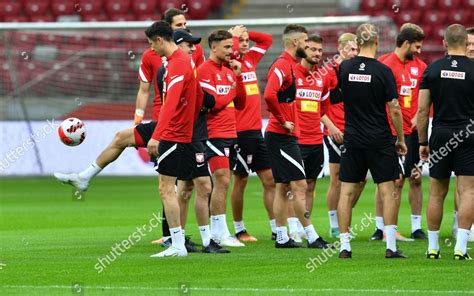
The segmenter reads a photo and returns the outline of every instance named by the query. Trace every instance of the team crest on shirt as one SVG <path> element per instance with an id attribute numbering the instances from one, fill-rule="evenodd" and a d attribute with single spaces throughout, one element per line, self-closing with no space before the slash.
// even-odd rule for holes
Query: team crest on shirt
<path id="1" fill-rule="evenodd" d="M 246 161 L 248 165 L 252 164 L 253 156 L 254 155 L 247 155 L 247 161 Z"/>
<path id="2" fill-rule="evenodd" d="M 361 63 L 359 67 L 359 71 L 365 71 L 365 67 L 366 67 L 365 63 Z"/>
<path id="3" fill-rule="evenodd" d="M 457 66 L 458 62 L 455 60 L 453 60 L 451 64 L 451 67 L 456 68 L 457 68 Z"/>
<path id="4" fill-rule="evenodd" d="M 303 80 L 300 78 L 298 78 L 297 82 L 299 86 L 303 85 Z"/>
<path id="5" fill-rule="evenodd" d="M 245 62 L 245 63 L 248 68 L 252 68 L 253 66 L 250 62 L 246 61 Z"/>
<path id="6" fill-rule="evenodd" d="M 319 87 L 323 87 L 323 81 L 322 80 L 318 78 L 317 80 L 316 78 L 316 85 Z"/>
<path id="7" fill-rule="evenodd" d="M 220 74 L 218 74 L 220 73 L 216 74 L 217 80 L 220 81 L 222 80 Z"/>
<path id="8" fill-rule="evenodd" d="M 203 163 L 205 158 L 204 157 L 204 153 L 197 153 L 195 154 L 196 160 L 196 161 L 199 165 L 199 163 Z"/>
<path id="9" fill-rule="evenodd" d="M 418 67 L 411 67 L 410 69 L 410 73 L 415 76 L 418 76 L 419 75 L 419 71 Z"/>
<path id="10" fill-rule="evenodd" d="M 229 72 L 227 75 L 227 79 L 231 82 L 233 82 L 233 79 L 231 74 Z"/>
<path id="11" fill-rule="evenodd" d="M 224 153 L 226 157 L 229 157 L 230 153 L 230 149 L 227 147 L 224 148 Z"/>

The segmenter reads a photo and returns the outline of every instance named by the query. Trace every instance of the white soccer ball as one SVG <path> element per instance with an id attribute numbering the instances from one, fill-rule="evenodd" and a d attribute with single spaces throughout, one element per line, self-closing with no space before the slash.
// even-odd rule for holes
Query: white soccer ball
<path id="1" fill-rule="evenodd" d="M 84 123 L 80 119 L 76 118 L 68 118 L 62 122 L 58 129 L 59 136 L 61 141 L 66 145 L 71 146 L 76 146 L 80 144 L 84 141 L 86 134 L 86 129 Z"/>

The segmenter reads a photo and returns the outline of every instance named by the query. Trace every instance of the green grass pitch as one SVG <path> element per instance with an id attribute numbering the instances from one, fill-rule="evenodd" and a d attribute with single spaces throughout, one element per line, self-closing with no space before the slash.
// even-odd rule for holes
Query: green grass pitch
<path id="1" fill-rule="evenodd" d="M 323 254 L 321 250 L 305 249 L 280 250 L 274 248 L 268 221 L 264 209 L 258 179 L 252 177 L 246 191 L 244 217 L 247 229 L 260 240 L 255 243 L 247 243 L 245 248 L 232 248 L 232 254 L 192 254 L 184 258 L 149 258 L 153 254 L 164 249 L 149 242 L 161 236 L 161 226 L 143 231 L 144 236 L 135 237 L 135 242 L 100 273 L 95 267 L 98 259 L 106 256 L 114 245 L 128 239 L 138 227 L 149 222 L 154 213 L 161 213 L 161 205 L 157 192 L 156 178 L 138 177 L 98 177 L 80 202 L 73 196 L 71 187 L 61 185 L 52 178 L 4 178 L 0 180 L 0 295 L 242 295 L 391 295 L 449 295 L 474 294 L 474 266 L 472 262 L 452 261 L 452 251 L 455 242 L 450 239 L 453 203 L 453 181 L 445 206 L 445 216 L 442 226 L 440 243 L 442 258 L 436 261 L 425 259 L 426 241 L 402 242 L 397 245 L 411 258 L 404 260 L 384 260 L 385 246 L 384 242 L 370 242 L 369 238 L 374 229 L 374 222 L 368 227 L 362 226 L 364 214 L 374 213 L 373 199 L 375 187 L 370 179 L 353 214 L 353 224 L 359 224 L 357 238 L 352 241 L 353 260 L 339 260 L 336 253 L 333 257 L 320 257 L 321 264 L 311 272 L 308 268 L 309 259 Z M 313 216 L 313 222 L 319 234 L 328 240 L 328 222 L 325 198 L 329 178 L 318 179 Z M 399 230 L 407 237 L 410 232 L 410 212 L 405 188 L 399 222 Z M 195 242 L 201 242 L 192 208 L 186 230 Z M 423 226 L 426 230 L 425 212 L 429 179 L 424 179 Z M 228 227 L 233 230 L 230 206 L 228 206 Z"/>

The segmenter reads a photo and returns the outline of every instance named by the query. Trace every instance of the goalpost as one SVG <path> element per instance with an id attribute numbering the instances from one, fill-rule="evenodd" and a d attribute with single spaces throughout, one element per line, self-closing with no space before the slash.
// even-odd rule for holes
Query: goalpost
<path id="1" fill-rule="evenodd" d="M 49 174 L 61 165 L 72 171 L 73 167 L 66 164 L 86 158 L 88 163 L 103 148 L 116 131 L 133 124 L 134 106 L 139 83 L 138 72 L 141 56 L 148 46 L 144 31 L 152 22 L 57 22 L 53 23 L 2 23 L 0 30 L 0 52 L 0 121 L 2 132 L 0 136 L 0 175 L 19 174 Z M 244 25 L 250 30 L 263 31 L 273 35 L 273 45 L 256 69 L 262 91 L 266 83 L 266 73 L 272 63 L 283 50 L 281 38 L 284 26 L 293 23 L 306 26 L 310 34 L 320 34 L 324 40 L 324 60 L 336 54 L 336 39 L 342 32 L 354 32 L 358 25 L 369 22 L 375 24 L 381 33 L 379 54 L 393 50 L 397 28 L 391 19 L 386 17 L 354 16 L 338 17 L 281 18 L 189 21 L 188 26 L 194 35 L 203 38 L 201 43 L 207 57 L 208 53 L 207 34 L 216 29 L 227 29 L 236 25 Z M 59 144 L 56 133 L 47 134 L 42 142 L 34 138 L 35 132 L 45 126 L 45 120 L 60 120 L 72 116 L 85 120 L 87 126 L 95 125 L 96 129 L 90 130 L 84 144 L 75 148 L 74 158 L 70 158 L 72 149 Z M 33 138 L 34 145 L 20 158 L 10 161 L 7 169 L 4 161 L 7 154 L 29 138 Z M 122 164 L 123 169 L 112 169 L 109 173 L 130 174 L 143 172 L 146 166 Z M 49 164 L 52 150 L 55 154 L 57 165 Z M 262 105 L 263 118 L 268 117 L 266 107 Z M 147 108 L 145 118 L 151 118 L 151 108 Z M 123 162 L 134 162 L 133 158 L 124 157 Z M 150 101 L 154 95 L 152 90 Z"/>

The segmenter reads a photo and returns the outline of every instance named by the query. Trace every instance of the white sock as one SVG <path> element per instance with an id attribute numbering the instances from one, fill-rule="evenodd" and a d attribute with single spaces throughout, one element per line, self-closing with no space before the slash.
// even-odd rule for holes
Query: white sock
<path id="1" fill-rule="evenodd" d="M 333 211 L 328 211 L 329 218 L 330 224 L 330 228 L 338 228 L 338 219 L 337 210 L 331 210 Z"/>
<path id="2" fill-rule="evenodd" d="M 340 251 L 344 250 L 351 251 L 350 241 L 351 237 L 350 233 L 346 232 L 347 233 L 340 233 L 340 240 L 341 244 Z"/>
<path id="3" fill-rule="evenodd" d="M 428 229 L 428 239 L 429 243 L 428 250 L 439 250 L 439 230 L 437 231 L 429 231 Z"/>
<path id="4" fill-rule="evenodd" d="M 288 223 L 289 230 L 290 234 L 295 233 L 298 231 L 298 225 L 297 227 L 298 218 L 294 217 L 291 217 L 287 219 Z"/>
<path id="5" fill-rule="evenodd" d="M 305 231 L 305 229 L 302 224 L 299 220 L 298 218 L 297 224 L 297 228 L 299 233 L 304 233 Z"/>
<path id="6" fill-rule="evenodd" d="M 458 227 L 458 218 L 457 211 L 454 211 L 453 222 L 453 231 L 457 231 Z"/>
<path id="7" fill-rule="evenodd" d="M 386 235 L 386 243 L 387 249 L 389 249 L 393 251 L 394 252 L 397 250 L 396 245 L 396 238 L 397 226 L 395 225 L 385 225 L 384 227 L 384 231 Z"/>
<path id="8" fill-rule="evenodd" d="M 411 215 L 411 225 L 412 233 L 419 229 L 421 229 L 421 215 Z"/>
<path id="9" fill-rule="evenodd" d="M 171 228 L 170 229 L 171 236 L 172 238 L 172 246 L 176 248 L 182 249 L 185 248 L 184 243 L 184 235 L 181 226 L 177 226 L 179 227 Z"/>
<path id="10" fill-rule="evenodd" d="M 471 229 L 471 233 L 474 232 L 474 224 L 472 224 Z"/>
<path id="11" fill-rule="evenodd" d="M 271 229 L 272 233 L 276 233 L 276 221 L 275 219 L 271 219 L 270 222 Z"/>
<path id="12" fill-rule="evenodd" d="M 210 224 L 210 228 L 211 238 L 218 241 L 220 240 L 219 233 L 220 233 L 218 221 L 219 219 L 215 216 L 212 215 L 211 218 Z"/>
<path id="13" fill-rule="evenodd" d="M 220 235 L 222 238 L 227 238 L 231 236 L 230 232 L 227 225 L 226 218 L 226 214 L 220 214 L 222 215 L 218 215 L 215 217 L 219 217 L 218 220 L 219 225 Z"/>
<path id="14" fill-rule="evenodd" d="M 95 161 L 94 162 L 90 164 L 87 168 L 78 174 L 81 179 L 85 179 L 89 180 L 91 179 L 99 173 L 102 169 L 97 165 Z"/>
<path id="15" fill-rule="evenodd" d="M 287 231 L 287 227 L 285 226 L 279 226 L 281 227 L 276 227 L 277 238 L 276 239 L 277 243 L 282 244 L 283 244 L 289 241 L 289 239 Z"/>
<path id="16" fill-rule="evenodd" d="M 210 229 L 209 225 L 206 225 L 202 226 L 198 226 L 200 233 L 202 239 L 203 247 L 207 247 L 210 243 L 211 236 Z"/>
<path id="17" fill-rule="evenodd" d="M 382 230 L 384 229 L 384 224 L 383 217 L 377 216 L 376 217 L 376 228 Z"/>
<path id="18" fill-rule="evenodd" d="M 467 243 L 470 232 L 470 231 L 471 230 L 467 229 L 458 228 L 456 243 L 454 250 L 456 253 L 456 251 L 460 251 L 462 254 L 466 254 L 467 250 Z"/>
<path id="19" fill-rule="evenodd" d="M 308 238 L 308 242 L 311 243 L 312 243 L 318 239 L 319 237 L 319 236 L 315 230 L 312 224 L 308 225 L 309 226 L 304 227 L 304 231 L 305 231 Z"/>
<path id="20" fill-rule="evenodd" d="M 245 225 L 244 227 L 244 222 L 242 221 L 234 221 L 233 223 L 234 225 L 235 233 L 238 233 L 242 231 L 246 230 Z"/>

